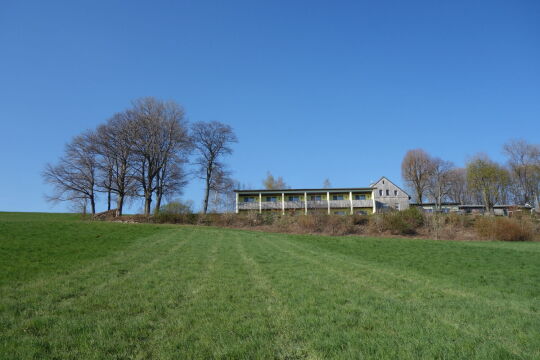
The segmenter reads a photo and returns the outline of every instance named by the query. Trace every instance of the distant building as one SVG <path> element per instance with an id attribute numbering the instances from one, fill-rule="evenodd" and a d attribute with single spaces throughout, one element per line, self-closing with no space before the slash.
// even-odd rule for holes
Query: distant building
<path id="1" fill-rule="evenodd" d="M 410 197 L 408 193 L 399 187 L 387 178 L 383 176 L 376 182 L 370 185 L 375 189 L 374 194 L 375 204 L 377 211 L 385 209 L 405 210 L 409 208 Z"/>
<path id="2" fill-rule="evenodd" d="M 460 204 L 459 203 L 449 202 L 442 202 L 441 204 L 441 208 L 437 210 L 437 204 L 435 203 L 422 203 L 424 204 L 411 203 L 411 207 L 415 207 L 419 208 L 425 212 L 429 213 L 434 212 L 444 212 L 442 213 L 458 212 L 460 211 L 460 207 L 459 209 Z"/>
<path id="3" fill-rule="evenodd" d="M 494 205 L 493 210 L 495 215 L 504 216 L 510 216 L 522 212 L 532 212 L 534 208 L 527 204 L 525 205 Z M 477 213 L 482 214 L 486 212 L 486 209 L 484 205 L 460 205 L 459 208 L 461 213 Z"/>
<path id="4" fill-rule="evenodd" d="M 407 209 L 409 205 L 409 195 L 383 176 L 380 180 L 368 187 L 354 188 L 337 188 L 285 189 L 269 190 L 265 189 L 253 190 L 235 190 L 236 196 L 236 212 L 251 211 L 264 212 L 262 211 L 290 212 L 304 214 L 316 211 L 339 215 L 360 214 L 370 214 L 388 208 L 393 208 L 399 210 Z"/>
<path id="5" fill-rule="evenodd" d="M 448 202 L 443 202 L 440 209 L 437 209 L 436 203 L 411 204 L 411 206 L 421 208 L 425 212 L 439 212 L 448 213 L 452 212 L 466 214 L 483 214 L 487 211 L 484 205 L 472 204 L 463 204 Z M 494 214 L 501 216 L 510 216 L 520 212 L 533 212 L 533 207 L 529 205 L 494 205 Z"/>

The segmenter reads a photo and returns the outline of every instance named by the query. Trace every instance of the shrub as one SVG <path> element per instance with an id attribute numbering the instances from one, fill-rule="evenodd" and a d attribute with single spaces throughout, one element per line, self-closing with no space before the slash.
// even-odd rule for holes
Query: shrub
<path id="1" fill-rule="evenodd" d="M 455 213 L 451 213 L 447 215 L 447 223 L 452 226 L 454 227 L 463 228 L 468 228 L 473 226 L 474 224 L 474 217 L 463 214 Z"/>
<path id="2" fill-rule="evenodd" d="M 238 217 L 235 213 L 224 213 L 215 220 L 217 220 L 217 224 L 215 225 L 224 226 L 230 226 L 234 225 Z"/>
<path id="3" fill-rule="evenodd" d="M 344 235 L 354 233 L 354 229 L 353 220 L 351 216 L 334 215 L 327 215 L 326 219 L 326 223 L 324 228 L 324 232 L 330 235 Z"/>
<path id="4" fill-rule="evenodd" d="M 273 225 L 276 220 L 280 215 L 278 213 L 274 212 L 265 212 L 261 214 L 261 223 L 264 225 Z"/>
<path id="5" fill-rule="evenodd" d="M 475 230 L 480 237 L 485 239 L 507 241 L 531 241 L 534 237 L 534 229 L 531 220 L 527 218 L 517 218 L 497 217 L 485 216 L 477 219 L 475 223 Z"/>
<path id="6" fill-rule="evenodd" d="M 277 231 L 282 232 L 288 232 L 295 223 L 296 221 L 295 216 L 293 215 L 285 214 L 287 215 L 282 215 L 275 218 L 272 225 L 274 226 Z"/>
<path id="7" fill-rule="evenodd" d="M 370 222 L 370 228 L 379 232 L 389 231 L 391 233 L 397 235 L 412 235 L 416 234 L 418 229 L 424 224 L 424 216 L 421 211 L 416 208 L 411 208 L 401 211 L 391 211 L 380 214 L 376 214 Z"/>
<path id="8" fill-rule="evenodd" d="M 193 206 L 193 202 L 191 201 L 187 201 L 183 202 L 180 200 L 174 200 L 176 201 L 172 201 L 167 204 L 160 207 L 159 213 L 172 214 L 178 215 L 181 214 L 189 214 L 194 212 L 192 210 Z"/>
<path id="9" fill-rule="evenodd" d="M 369 224 L 369 215 L 362 215 L 354 214 L 352 217 L 352 221 L 354 225 L 364 226 Z"/>
<path id="10" fill-rule="evenodd" d="M 304 216 L 298 217 L 297 221 L 297 225 L 299 232 L 308 233 L 315 233 L 320 232 L 322 231 L 322 227 L 319 220 L 317 216 L 310 214 L 306 216 Z"/>
<path id="11" fill-rule="evenodd" d="M 151 217 L 148 221 L 156 223 L 184 224 L 189 224 L 193 225 L 198 223 L 199 215 L 191 213 L 185 214 L 172 214 L 164 212 L 161 212 Z M 141 222 L 147 222 L 145 221 L 138 221 Z"/>

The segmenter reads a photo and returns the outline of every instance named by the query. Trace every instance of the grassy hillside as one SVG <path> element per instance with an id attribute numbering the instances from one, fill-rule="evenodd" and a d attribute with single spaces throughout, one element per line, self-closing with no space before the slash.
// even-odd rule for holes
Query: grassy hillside
<path id="1" fill-rule="evenodd" d="M 0 359 L 41 358 L 156 359 L 201 358 L 285 358 L 292 359 L 341 358 L 375 358 L 400 359 L 435 358 L 532 359 L 540 356 L 540 243 L 456 242 L 287 235 L 216 228 L 82 222 L 73 215 L 0 213 L 0 261 L 2 272 L 0 280 Z"/>

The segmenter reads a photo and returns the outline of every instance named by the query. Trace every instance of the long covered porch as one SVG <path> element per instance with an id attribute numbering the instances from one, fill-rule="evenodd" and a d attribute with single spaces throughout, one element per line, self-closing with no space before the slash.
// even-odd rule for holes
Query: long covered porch
<path id="1" fill-rule="evenodd" d="M 373 188 L 355 188 L 351 189 L 325 189 L 279 190 L 236 190 L 236 212 L 245 211 L 281 211 L 284 215 L 287 210 L 303 210 L 306 215 L 311 210 L 315 210 L 320 211 L 325 209 L 328 214 L 335 213 L 341 213 L 353 214 L 357 211 L 362 213 L 375 212 L 376 208 L 375 206 Z"/>

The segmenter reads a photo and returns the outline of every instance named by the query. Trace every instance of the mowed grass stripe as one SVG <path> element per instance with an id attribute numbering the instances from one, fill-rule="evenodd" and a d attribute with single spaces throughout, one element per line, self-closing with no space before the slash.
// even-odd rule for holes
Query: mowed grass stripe
<path id="1" fill-rule="evenodd" d="M 502 343 L 506 351 L 515 355 L 523 351 L 524 347 L 529 347 L 531 356 L 540 356 L 537 340 L 537 331 L 540 327 L 540 320 L 536 313 L 530 312 L 517 307 L 505 300 L 494 301 L 483 296 L 476 296 L 464 292 L 460 289 L 454 290 L 446 286 L 442 288 L 434 286 L 435 280 L 426 279 L 418 281 L 389 271 L 384 268 L 384 264 L 362 263 L 357 259 L 341 254 L 330 254 L 307 249 L 304 242 L 300 245 L 290 238 L 271 241 L 272 245 L 285 243 L 293 247 L 294 256 L 301 257 L 343 277 L 361 286 L 369 285 L 369 291 L 377 292 L 386 298 L 393 299 L 401 305 L 410 305 L 412 311 L 434 313 L 438 321 L 453 327 L 468 336 L 475 336 L 483 341 L 492 342 L 494 346 L 499 347 Z M 509 341 L 516 336 L 523 338 L 523 343 L 519 344 Z M 500 321 L 499 316 L 511 314 L 503 325 Z M 407 276 L 415 276 L 409 272 Z M 509 323 L 508 319 L 514 320 Z M 369 280 L 365 281 L 367 275 Z"/>
<path id="2" fill-rule="evenodd" d="M 86 341 L 78 341 L 92 338 L 94 331 L 103 335 L 99 339 L 112 341 L 111 345 L 101 344 L 114 348 L 116 339 L 121 348 L 123 334 L 128 337 L 125 343 L 138 343 L 130 341 L 129 326 L 118 332 L 114 329 L 126 325 L 126 320 L 136 320 L 138 315 L 146 312 L 149 305 L 155 313 L 166 303 L 161 300 L 151 301 L 151 294 L 160 293 L 159 287 L 165 282 L 158 280 L 157 274 L 168 268 L 166 264 L 172 260 L 177 261 L 182 258 L 180 248 L 185 246 L 193 232 L 183 233 L 183 237 L 178 237 L 178 231 L 170 231 L 159 235 L 161 240 L 154 242 L 149 238 L 140 239 L 147 243 L 137 250 L 114 255 L 110 261 L 104 260 L 101 267 L 74 273 L 72 279 L 68 276 L 60 282 L 52 279 L 48 287 L 39 280 L 39 291 L 33 291 L 32 287 L 25 288 L 26 297 L 20 297 L 25 301 L 19 301 L 14 297 L 9 302 L 3 300 L 2 323 L 6 324 L 7 340 L 16 343 L 20 334 L 29 333 L 35 336 L 30 344 L 19 344 L 18 349 L 32 347 L 39 349 L 34 355 L 45 356 L 50 353 L 59 353 L 69 357 L 84 352 Z M 152 320 L 143 326 L 132 331 L 139 340 L 145 326 L 150 331 Z M 93 344 L 86 351 L 94 352 L 98 344 Z M 22 358 L 24 354 L 19 356 L 14 353 L 14 358 Z M 170 272 L 163 278 L 168 280 Z M 126 349 L 127 354 L 134 349 Z M 55 333 L 54 337 L 48 336 Z"/>
<path id="3" fill-rule="evenodd" d="M 516 295 L 500 294 L 493 291 L 494 289 L 487 289 L 488 293 L 484 292 L 473 293 L 468 287 L 464 287 L 457 283 L 450 281 L 446 278 L 430 277 L 410 269 L 405 269 L 398 270 L 389 264 L 382 262 L 366 261 L 354 255 L 323 251 L 314 245 L 310 247 L 307 243 L 297 241 L 293 238 L 287 239 L 278 239 L 278 243 L 285 240 L 288 245 L 295 248 L 299 254 L 309 254 L 314 258 L 321 259 L 328 264 L 341 264 L 348 267 L 347 272 L 369 272 L 372 276 L 381 275 L 380 280 L 396 279 L 386 288 L 393 292 L 398 289 L 400 294 L 404 291 L 416 293 L 420 290 L 430 299 L 438 297 L 455 297 L 462 301 L 472 300 L 481 302 L 493 309 L 504 311 L 513 311 L 518 312 L 525 316 L 538 315 L 538 310 L 530 305 L 530 299 L 523 299 Z"/>
<path id="4" fill-rule="evenodd" d="M 259 265 L 252 256 L 247 254 L 245 246 L 251 242 L 243 238 L 237 240 L 238 253 L 244 262 L 251 279 L 256 289 L 266 296 L 266 308 L 268 311 L 268 315 L 277 334 L 276 350 L 274 355 L 276 358 L 289 359 L 320 359 L 319 355 L 315 353 L 313 349 L 308 346 L 306 341 L 296 335 L 296 331 L 290 324 L 292 317 L 292 313 L 282 299 L 282 295 L 275 290 L 267 277 L 262 273 Z"/>
<path id="5" fill-rule="evenodd" d="M 26 306 L 39 299 L 42 303 L 55 305 L 59 302 L 85 295 L 87 289 L 103 286 L 111 282 L 120 281 L 124 276 L 132 274 L 132 269 L 137 268 L 141 270 L 153 264 L 162 255 L 170 252 L 170 239 L 178 233 L 174 230 L 170 230 L 139 239 L 123 250 L 98 259 L 91 263 L 86 263 L 78 269 L 70 269 L 61 275 L 53 276 L 49 274 L 45 277 L 38 277 L 12 289 L 8 293 L 7 288 L 2 288 L 8 296 L 2 306 L 11 304 L 16 307 L 8 310 L 18 313 L 20 309 L 33 309 Z M 178 245 L 184 244 L 182 240 Z M 189 232 L 184 235 L 189 236 Z"/>
<path id="6" fill-rule="evenodd" d="M 268 249 L 269 244 L 261 244 L 261 240 L 253 243 L 253 246 L 259 247 L 256 260 L 280 293 L 284 294 L 289 307 L 295 309 L 290 321 L 295 327 L 300 336 L 310 342 L 312 347 L 324 358 L 347 358 L 354 354 L 358 357 L 380 357 L 395 358 L 400 353 L 399 346 L 401 334 L 388 325 L 395 321 L 388 311 L 382 311 L 389 309 L 390 302 L 374 293 L 362 289 L 338 275 L 329 272 L 316 264 L 303 261 L 290 253 Z M 373 316 L 379 312 L 381 316 Z M 384 333 L 379 332 L 384 328 Z"/>
<path id="7" fill-rule="evenodd" d="M 146 224 L 129 224 L 82 221 L 73 216 L 67 216 L 64 221 L 60 221 L 62 214 L 26 214 L 0 213 L 0 259 L 6 259 L 3 263 L 0 281 L 0 287 L 8 283 L 10 287 L 23 285 L 32 280 L 42 280 L 47 281 L 51 277 L 58 277 L 88 266 L 92 267 L 99 266 L 99 260 L 117 252 L 123 251 L 145 237 L 150 237 L 160 232 L 172 228 L 168 226 L 158 226 Z M 154 237 L 154 241 L 160 238 Z"/>
<path id="8" fill-rule="evenodd" d="M 310 259 L 310 256 L 303 256 L 288 249 L 280 249 L 286 254 L 298 260 L 303 260 L 314 265 L 314 269 L 323 269 L 322 273 L 316 275 L 318 280 L 323 276 L 331 278 L 326 283 L 337 284 L 342 284 L 337 288 L 335 293 L 342 295 L 346 289 L 348 284 L 354 284 L 361 293 L 356 295 L 364 296 L 366 295 L 380 298 L 380 302 L 391 301 L 392 303 L 393 311 L 400 312 L 404 314 L 413 313 L 415 322 L 426 318 L 424 325 L 423 323 L 421 328 L 433 327 L 437 332 L 441 330 L 441 322 L 452 327 L 450 333 L 445 335 L 456 337 L 456 330 L 458 334 L 458 338 L 467 338 L 475 334 L 467 330 L 465 330 L 462 325 L 454 323 L 451 317 L 447 319 L 440 319 L 438 313 L 429 311 L 427 313 L 423 308 L 423 304 L 407 300 L 408 296 L 404 296 L 400 298 L 394 298 L 388 289 L 380 287 L 381 278 L 372 278 L 370 271 L 364 272 L 363 276 L 358 276 L 358 274 L 352 274 L 346 270 L 328 266 L 322 261 Z M 500 355 L 504 358 L 514 353 L 513 349 L 502 347 L 498 344 L 489 344 L 489 337 L 487 338 L 488 344 L 481 344 L 486 342 L 486 337 L 479 338 L 475 340 L 478 344 L 473 346 L 480 345 L 492 353 Z M 261 240 L 274 247 L 281 241 L 273 239 L 263 239 Z M 461 309 L 461 304 L 457 301 L 452 304 L 457 309 Z M 498 350 L 494 352 L 489 349 L 493 347 Z M 338 276 L 338 279 L 332 278 L 332 274 Z M 483 352 L 482 348 L 473 350 Z M 355 294 L 351 294 L 351 298 L 354 298 Z"/>
<path id="9" fill-rule="evenodd" d="M 393 270 L 397 273 L 413 271 L 417 275 L 435 279 L 441 283 L 453 283 L 474 293 L 492 295 L 493 291 L 497 292 L 501 298 L 513 297 L 518 300 L 537 297 L 540 293 L 537 285 L 540 283 L 540 261 L 533 261 L 540 259 L 534 251 L 516 251 L 516 245 L 522 245 L 526 248 L 538 247 L 539 243 L 530 243 L 512 244 L 497 242 L 475 242 L 476 246 L 469 246 L 470 242 L 419 240 L 415 239 L 384 239 L 349 237 L 330 237 L 303 235 L 291 235 L 287 237 L 298 243 L 303 243 L 320 253 L 339 254 L 357 258 L 362 261 L 380 265 Z"/>
<path id="10" fill-rule="evenodd" d="M 218 250 L 210 252 L 216 254 L 209 263 L 209 267 L 200 280 L 201 284 L 191 292 L 190 300 L 183 303 L 183 307 L 178 312 L 169 314 L 170 320 L 165 328 L 158 331 L 159 334 L 175 334 L 173 339 L 156 339 L 158 347 L 162 348 L 156 358 L 258 358 L 262 359 L 275 358 L 282 349 L 278 338 L 283 329 L 275 326 L 274 313 L 268 313 L 266 295 L 252 282 L 252 269 L 246 266 L 238 251 L 238 242 L 226 233 L 209 230 L 210 243 L 219 243 Z"/>

